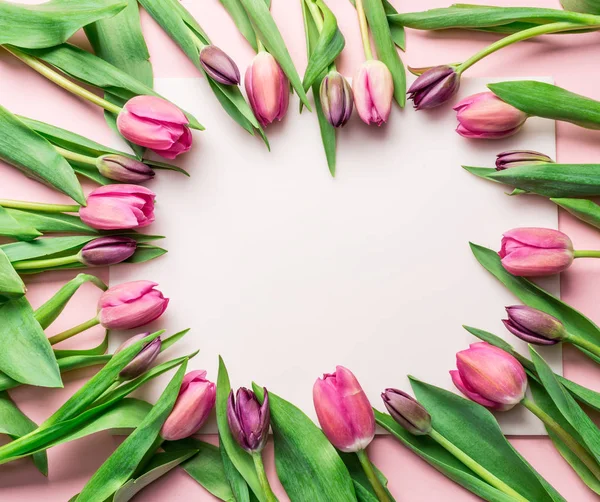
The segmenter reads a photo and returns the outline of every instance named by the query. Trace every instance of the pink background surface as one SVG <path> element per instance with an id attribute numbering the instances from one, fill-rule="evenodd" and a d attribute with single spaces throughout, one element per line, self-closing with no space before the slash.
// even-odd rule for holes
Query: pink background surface
<path id="1" fill-rule="evenodd" d="M 532 40 L 513 46 L 480 62 L 466 73 L 470 76 L 552 76 L 558 85 L 596 99 L 600 99 L 598 48 L 600 33 L 565 35 Z M 27 460 L 0 466 L 0 499 L 15 501 L 35 500 L 41 496 L 50 502 L 66 500 L 78 491 L 118 444 L 120 440 L 105 434 L 99 434 L 49 450 L 50 474 L 46 479 Z M 49 83 L 6 53 L 0 50 L 0 92 L 2 104 L 13 111 L 75 130 L 98 141 L 115 141 L 102 120 L 100 111 L 80 101 Z M 445 500 L 460 501 L 477 500 L 474 496 L 452 483 L 389 437 L 379 437 L 370 448 L 371 458 L 389 479 L 391 491 L 398 501 L 431 501 L 443 495 Z M 408 30 L 407 52 L 403 57 L 404 63 L 418 67 L 460 61 L 496 39 L 496 35 L 464 32 L 428 33 Z M 569 500 L 585 502 L 598 499 L 583 484 L 545 438 L 510 437 L 511 443 Z M 253 54 L 217 0 L 183 1 L 215 43 L 227 51 L 243 70 Z M 563 299 L 592 318 L 600 323 L 600 308 L 596 302 L 600 262 L 579 259 L 563 277 L 562 288 Z M 156 77 L 196 77 L 199 73 L 147 14 L 142 13 L 142 22 Z M 65 390 L 19 389 L 9 393 L 33 420 L 42 421 L 96 370 L 87 369 L 65 375 Z M 558 162 L 597 162 L 600 152 L 599 133 L 559 122 L 557 129 Z M 298 68 L 302 70 L 306 62 L 300 2 L 288 0 L 273 0 L 273 12 Z M 180 500 L 215 500 L 180 470 L 176 470 L 148 488 L 137 498 L 149 501 Z M 347 43 L 341 59 L 340 70 L 351 76 L 361 62 L 362 52 L 355 14 L 348 0 L 328 0 L 328 5 L 336 14 Z M 28 180 L 12 168 L 0 164 L 0 197 L 31 200 L 58 201 L 67 200 L 49 189 Z M 86 284 L 51 330 L 51 334 L 95 316 L 95 301 L 99 291 Z M 600 376 L 597 367 L 567 346 L 564 352 L 566 377 L 600 391 Z M 577 248 L 600 248 L 600 235 L 562 212 L 560 216 L 560 228 L 571 236 Z M 30 280 L 28 297 L 34 306 L 39 305 L 74 274 L 60 273 Z M 427 0 L 409 3 L 391 0 L 400 11 L 448 6 L 450 0 Z M 102 330 L 91 330 L 63 346 L 92 346 L 102 338 Z M 528 0 L 528 6 L 561 8 L 556 0 Z M 481 4 L 524 5 L 518 1 L 480 1 Z M 271 468 L 271 478 L 282 500 L 286 500 Z M 269 448 L 267 462 L 272 468 L 272 454 Z M 86 45 L 83 36 L 76 39 Z M 405 379 L 400 368 L 399 379 Z M 140 279 L 145 273 L 140 266 Z M 202 148 L 200 139 L 195 148 Z"/>

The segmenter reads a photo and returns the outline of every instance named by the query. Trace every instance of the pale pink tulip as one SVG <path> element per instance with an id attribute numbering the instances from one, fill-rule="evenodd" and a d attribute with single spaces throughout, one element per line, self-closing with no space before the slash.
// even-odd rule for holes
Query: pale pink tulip
<path id="1" fill-rule="evenodd" d="M 388 120 L 391 110 L 394 88 L 391 72 L 384 63 L 378 60 L 368 60 L 363 63 L 354 78 L 352 86 L 355 106 L 360 117 L 366 124 L 376 123 L 379 126 Z"/>
<path id="2" fill-rule="evenodd" d="M 273 56 L 267 52 L 261 51 L 254 58 L 251 64 L 246 70 L 244 84 L 249 101 L 257 119 L 263 127 L 276 120 L 280 121 L 286 114 L 289 102 L 289 82 L 281 68 Z"/>

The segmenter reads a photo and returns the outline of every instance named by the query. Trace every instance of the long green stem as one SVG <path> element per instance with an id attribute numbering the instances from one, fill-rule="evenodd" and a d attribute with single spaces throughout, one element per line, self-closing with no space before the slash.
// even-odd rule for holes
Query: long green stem
<path id="1" fill-rule="evenodd" d="M 0 199 L 0 206 L 11 209 L 29 210 L 46 213 L 72 212 L 75 213 L 79 211 L 80 207 L 79 205 L 63 205 L 43 203 L 37 203 L 5 199 Z"/>
<path id="2" fill-rule="evenodd" d="M 265 494 L 266 500 L 268 502 L 277 502 L 277 499 L 272 490 L 269 483 L 264 467 L 261 454 L 260 452 L 253 452 L 252 455 L 256 472 L 258 476 L 261 486 Z"/>
<path id="3" fill-rule="evenodd" d="M 70 329 L 62 332 L 49 338 L 50 345 L 53 345 L 70 338 L 90 328 L 99 324 L 99 321 L 97 317 L 95 317 Z"/>
<path id="4" fill-rule="evenodd" d="M 565 341 L 567 341 L 584 349 L 590 352 L 599 357 L 600 357 L 600 347 L 592 342 L 580 336 L 569 333 Z"/>
<path id="5" fill-rule="evenodd" d="M 96 166 L 96 158 L 94 157 L 87 156 L 56 146 L 54 146 L 55 150 L 62 156 L 66 159 L 89 165 Z"/>
<path id="6" fill-rule="evenodd" d="M 589 258 L 600 258 L 600 251 L 598 250 L 578 250 L 574 251 L 574 258 L 580 258 L 584 257 Z"/>
<path id="7" fill-rule="evenodd" d="M 556 435 L 586 466 L 597 479 L 600 480 L 600 466 L 584 447 L 581 445 L 550 416 L 545 412 L 536 404 L 527 398 L 525 398 L 520 402 L 524 406 L 540 419 L 550 431 Z"/>
<path id="8" fill-rule="evenodd" d="M 369 60 L 373 59 L 373 55 L 371 47 L 368 25 L 364 9 L 362 0 L 357 0 L 355 1 L 360 30 L 362 43 L 365 56 L 366 59 Z"/>
<path id="9" fill-rule="evenodd" d="M 18 271 L 25 271 L 40 270 L 65 265 L 80 263 L 79 254 L 66 256 L 63 257 L 21 261 L 12 264 L 14 269 Z"/>
<path id="10" fill-rule="evenodd" d="M 492 486 L 521 502 L 527 502 L 526 498 L 522 496 L 512 488 L 486 469 L 447 439 L 434 429 L 432 429 L 429 436 L 475 473 Z"/>
<path id="11" fill-rule="evenodd" d="M 457 73 L 460 75 L 467 69 L 485 57 L 511 44 L 545 34 L 573 30 L 584 30 L 596 27 L 599 25 L 580 24 L 569 22 L 558 22 L 538 26 L 517 32 L 499 40 L 469 58 L 456 68 Z"/>
<path id="12" fill-rule="evenodd" d="M 365 450 L 360 450 L 356 453 L 363 469 L 380 502 L 392 502 L 386 491 L 384 487 L 379 479 L 376 474 L 372 464 Z"/>
<path id="13" fill-rule="evenodd" d="M 12 46 L 4 46 L 4 48 L 9 52 L 39 73 L 61 87 L 70 92 L 99 106 L 112 113 L 117 114 L 121 111 L 120 107 L 102 98 L 73 82 L 46 65 L 36 58 L 24 53 Z"/>
<path id="14" fill-rule="evenodd" d="M 322 31 L 324 22 L 323 21 L 323 17 L 321 11 L 318 6 L 314 0 L 304 0 L 307 6 L 313 20 L 319 33 Z"/>

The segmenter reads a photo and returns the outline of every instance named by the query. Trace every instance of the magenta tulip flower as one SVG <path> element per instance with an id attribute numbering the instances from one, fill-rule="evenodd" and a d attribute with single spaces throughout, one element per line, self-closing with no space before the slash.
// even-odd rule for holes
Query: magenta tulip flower
<path id="1" fill-rule="evenodd" d="M 135 253 L 137 246 L 137 241 L 131 238 L 122 236 L 109 236 L 95 239 L 86 244 L 82 249 L 80 253 L 82 263 L 88 266 L 108 266 L 120 263 L 129 258 Z"/>
<path id="2" fill-rule="evenodd" d="M 189 373 L 184 376 L 177 400 L 170 414 L 161 428 L 160 436 L 167 441 L 173 441 L 186 438 L 196 433 L 206 421 L 215 405 L 216 399 L 216 388 L 215 384 L 206 379 L 207 372 L 203 370 L 197 370 Z"/>
<path id="3" fill-rule="evenodd" d="M 478 139 L 498 139 L 510 136 L 518 132 L 528 118 L 527 114 L 506 103 L 491 92 L 484 92 L 467 97 L 459 102 L 454 108 L 457 112 L 457 117 L 459 124 L 456 130 L 463 137 Z"/>
<path id="4" fill-rule="evenodd" d="M 121 284 L 110 288 L 100 296 L 98 307 L 98 319 L 103 326 L 108 329 L 133 329 L 149 323 L 161 316 L 168 306 L 169 299 L 164 297 L 162 293 L 155 289 L 156 283 L 148 281 L 141 280 Z"/>
<path id="5" fill-rule="evenodd" d="M 264 399 L 261 406 L 255 394 L 251 390 L 241 387 L 234 396 L 233 390 L 230 392 L 227 405 L 227 418 L 229 426 L 233 436 L 241 447 L 249 453 L 258 452 L 262 451 L 267 442 L 270 423 L 270 413 L 268 392 L 264 388 Z"/>
<path id="6" fill-rule="evenodd" d="M 354 95 L 354 102 L 360 118 L 367 124 L 375 123 L 379 126 L 387 121 L 391 111 L 394 88 L 391 72 L 383 62 L 371 59 L 364 62 L 353 79 L 352 87 Z"/>
<path id="7" fill-rule="evenodd" d="M 356 378 L 351 371 L 341 366 L 337 366 L 335 372 L 331 374 L 325 374 L 315 382 L 313 389 L 313 401 L 320 425 L 328 439 L 335 447 L 344 452 L 357 452 L 367 447 L 373 439 L 375 432 L 375 421 L 373 411 L 368 399 Z"/>
<path id="8" fill-rule="evenodd" d="M 422 73 L 408 89 L 409 99 L 413 100 L 415 110 L 434 108 L 446 102 L 458 91 L 460 84 L 460 77 L 454 68 L 446 65 L 431 68 Z"/>
<path id="9" fill-rule="evenodd" d="M 123 380 L 131 380 L 139 376 L 149 369 L 152 364 L 159 354 L 161 349 L 161 340 L 159 336 L 143 347 L 139 353 L 122 369 L 119 375 Z M 142 333 L 129 338 L 124 342 L 123 342 L 114 353 L 116 354 L 133 344 L 147 337 L 151 333 Z"/>
<path id="10" fill-rule="evenodd" d="M 223 51 L 219 48 L 213 45 L 207 45 L 202 48 L 199 54 L 200 63 L 208 76 L 217 82 L 226 85 L 238 85 L 240 82 L 240 72 L 235 62 Z"/>
<path id="11" fill-rule="evenodd" d="M 99 157 L 96 162 L 99 173 L 107 178 L 124 183 L 142 183 L 151 179 L 155 176 L 154 170 L 142 162 L 132 158 L 116 154 L 110 154 Z"/>
<path id="12" fill-rule="evenodd" d="M 519 228 L 508 231 L 503 235 L 501 247 L 499 254 L 503 267 L 514 276 L 531 277 L 557 274 L 567 269 L 574 260 L 573 244 L 567 235 L 557 230 L 541 228 Z"/>
<path id="13" fill-rule="evenodd" d="M 254 58 L 251 64 L 246 71 L 244 84 L 250 104 L 258 120 L 263 127 L 276 120 L 280 121 L 286 114 L 289 102 L 289 81 L 273 56 L 267 52 L 261 51 Z"/>
<path id="14" fill-rule="evenodd" d="M 126 102 L 122 110 L 117 117 L 117 128 L 124 138 L 136 144 L 150 149 L 165 158 L 172 159 L 189 150 L 192 144 L 192 134 L 188 126 L 189 121 L 183 112 L 170 102 L 155 96 L 141 95 L 133 98 Z"/>
<path id="15" fill-rule="evenodd" d="M 502 411 L 509 410 L 524 399 L 527 386 L 527 377 L 523 367 L 516 358 L 504 351 L 485 342 L 471 344 L 470 348 L 456 353 L 457 370 L 450 371 L 453 383 L 468 398 L 490 409 Z"/>
<path id="16" fill-rule="evenodd" d="M 80 209 L 79 214 L 82 221 L 91 227 L 100 230 L 120 230 L 135 229 L 147 226 L 154 221 L 154 204 L 155 194 L 149 189 L 137 185 L 116 184 L 99 187 L 88 195 L 86 206 Z"/>

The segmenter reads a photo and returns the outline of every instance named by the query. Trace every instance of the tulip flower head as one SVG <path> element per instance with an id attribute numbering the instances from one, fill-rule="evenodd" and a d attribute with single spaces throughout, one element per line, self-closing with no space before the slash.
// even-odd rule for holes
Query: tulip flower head
<path id="1" fill-rule="evenodd" d="M 428 435 L 432 428 L 431 421 L 431 417 L 425 408 L 414 398 L 401 390 L 388 388 L 384 392 L 381 396 L 386 407 L 392 418 L 406 430 L 415 435 Z"/>
<path id="2" fill-rule="evenodd" d="M 509 318 L 503 321 L 503 322 L 508 331 L 519 338 L 529 343 L 540 345 L 554 345 L 566 339 L 568 334 L 563 323 L 554 317 L 540 310 L 524 305 L 515 306 L 505 307 Z"/>
<path id="3" fill-rule="evenodd" d="M 485 342 L 471 344 L 469 348 L 456 354 L 457 370 L 450 371 L 453 383 L 468 398 L 492 410 L 505 411 L 510 409 L 523 400 L 527 387 L 527 377 L 524 369 L 516 358 L 504 351 Z"/>
<path id="4" fill-rule="evenodd" d="M 129 237 L 113 236 L 102 237 L 92 240 L 83 247 L 80 253 L 82 263 L 88 266 L 108 266 L 120 263 L 132 256 L 135 252 L 137 247 L 137 241 Z"/>
<path id="5" fill-rule="evenodd" d="M 255 394 L 251 390 L 241 387 L 234 396 L 233 389 L 229 395 L 227 406 L 227 418 L 229 426 L 233 436 L 241 447 L 246 451 L 250 453 L 258 452 L 262 451 L 267 442 L 270 423 L 269 397 L 266 389 L 264 389 L 264 399 L 261 406 Z"/>
<path id="6" fill-rule="evenodd" d="M 250 104 L 258 120 L 263 127 L 276 120 L 280 121 L 286 114 L 289 102 L 289 81 L 273 56 L 265 51 L 261 51 L 254 58 L 251 64 L 246 70 L 244 84 Z"/>
<path id="7" fill-rule="evenodd" d="M 155 176 L 155 171 L 142 162 L 132 158 L 116 154 L 107 154 L 97 158 L 96 164 L 97 168 L 101 175 L 107 178 L 124 183 L 142 183 L 151 179 Z"/>
<path id="8" fill-rule="evenodd" d="M 207 45 L 202 48 L 199 54 L 199 59 L 202 66 L 208 76 L 217 82 L 226 85 L 238 85 L 240 82 L 240 72 L 238 67 L 234 61 L 223 51 L 219 48 L 213 45 Z"/>
<path id="9" fill-rule="evenodd" d="M 161 341 L 160 337 L 157 337 L 144 346 L 141 350 L 121 371 L 118 375 L 124 380 L 131 380 L 139 376 L 148 370 L 160 352 L 161 348 Z M 121 344 L 115 352 L 116 354 L 133 344 L 147 337 L 150 333 L 143 333 L 131 337 Z"/>
<path id="10" fill-rule="evenodd" d="M 110 288 L 101 295 L 98 305 L 98 318 L 103 327 L 110 329 L 133 329 L 149 323 L 161 316 L 168 306 L 169 299 L 164 297 L 162 293 L 154 288 L 158 285 L 153 282 L 141 280 L 121 284 Z"/>
<path id="11" fill-rule="evenodd" d="M 79 215 L 82 221 L 91 227 L 100 230 L 122 230 L 142 228 L 151 224 L 154 220 L 154 203 L 155 195 L 150 189 L 136 185 L 122 184 L 114 184 L 100 187 L 90 193 L 87 199 L 87 205 L 79 210 Z"/>
<path id="12" fill-rule="evenodd" d="M 322 109 L 325 116 L 329 123 L 334 127 L 343 127 L 351 117 L 353 108 L 353 95 L 351 87 L 347 80 L 338 71 L 332 70 L 323 79 L 320 86 L 320 97 Z"/>
<path id="13" fill-rule="evenodd" d="M 567 269 L 574 260 L 573 244 L 567 235 L 557 230 L 541 228 L 518 228 L 506 232 L 503 236 L 499 254 L 503 267 L 514 276 L 531 277 L 557 274 Z"/>
<path id="14" fill-rule="evenodd" d="M 315 382 L 313 389 L 313 400 L 318 419 L 322 429 L 328 439 L 335 447 L 344 452 L 357 452 L 367 447 L 373 439 L 375 432 L 375 421 L 373 411 L 368 399 L 358 381 L 351 371 L 341 366 L 337 366 L 335 372 L 331 374 L 325 374 Z"/>
<path id="15" fill-rule="evenodd" d="M 192 144 L 192 134 L 188 126 L 189 121 L 183 112 L 170 102 L 155 96 L 142 95 L 132 98 L 126 102 L 122 110 L 117 117 L 117 128 L 124 138 L 136 144 L 150 149 L 165 158 L 172 159 L 189 150 Z"/>
<path id="16" fill-rule="evenodd" d="M 353 88 L 355 106 L 361 119 L 367 124 L 375 123 L 379 126 L 387 121 L 391 111 L 394 88 L 391 72 L 383 62 L 371 59 L 364 62 L 353 79 L 352 90 Z"/>
<path id="17" fill-rule="evenodd" d="M 196 433 L 206 421 L 215 405 L 216 399 L 216 388 L 215 384 L 206 379 L 207 372 L 203 370 L 197 370 L 189 373 L 184 376 L 178 397 L 172 410 L 161 429 L 160 436 L 167 441 L 173 441 L 186 438 Z"/>
<path id="18" fill-rule="evenodd" d="M 458 91 L 460 84 L 460 77 L 453 67 L 446 65 L 431 68 L 424 72 L 415 80 L 408 90 L 409 99 L 413 100 L 415 110 L 434 108 L 446 102 Z"/>
<path id="19" fill-rule="evenodd" d="M 519 151 L 521 150 L 512 150 L 499 153 L 496 160 L 496 170 L 500 171 L 525 165 L 534 165 L 538 164 L 551 163 L 553 162 L 551 158 L 544 154 L 539 152 L 527 150 Z"/>
<path id="20" fill-rule="evenodd" d="M 459 124 L 456 130 L 462 137 L 478 139 L 498 139 L 510 136 L 518 132 L 528 118 L 527 114 L 506 103 L 491 92 L 484 92 L 467 97 L 454 106 Z"/>

